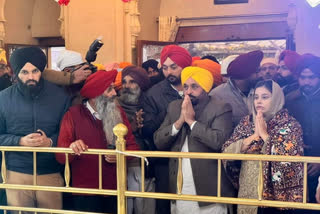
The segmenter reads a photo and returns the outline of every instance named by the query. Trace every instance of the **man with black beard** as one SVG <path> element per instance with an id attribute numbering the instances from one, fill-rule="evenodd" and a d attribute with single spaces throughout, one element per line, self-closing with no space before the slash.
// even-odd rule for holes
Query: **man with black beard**
<path id="1" fill-rule="evenodd" d="M 125 113 L 119 105 L 116 99 L 116 94 L 113 83 L 117 74 L 116 69 L 108 72 L 104 71 L 98 71 L 87 78 L 83 87 L 80 92 L 82 96 L 86 98 L 85 103 L 71 107 L 64 116 L 61 125 L 60 133 L 58 141 L 58 147 L 71 148 L 77 156 L 69 156 L 71 165 L 72 175 L 72 186 L 82 188 L 99 188 L 99 156 L 81 154 L 89 148 L 96 149 L 105 149 L 114 147 L 116 139 L 113 134 L 113 129 L 117 124 L 122 123 L 128 127 L 128 133 L 126 137 L 126 148 L 129 150 L 138 150 L 138 147 L 132 134 L 131 127 Z M 73 195 L 74 209 L 78 211 L 82 211 L 108 213 L 117 213 L 117 206 L 116 197 L 112 196 L 90 195 L 78 195 Z M 102 163 L 102 189 L 117 189 L 116 178 L 116 156 L 112 155 L 106 155 L 105 159 Z M 57 160 L 64 165 L 65 162 L 65 154 L 56 154 Z"/>
<path id="2" fill-rule="evenodd" d="M 57 142 L 60 121 L 62 117 L 69 105 L 69 99 L 64 90 L 46 81 L 42 77 L 42 73 L 46 65 L 46 56 L 40 48 L 34 47 L 29 47 L 16 50 L 11 56 L 10 61 L 13 70 L 18 80 L 16 84 L 0 92 L 0 146 L 52 147 L 55 147 Z M 22 207 L 33 207 L 55 209 L 62 209 L 62 197 L 61 193 L 55 192 L 19 190 L 8 189 L 6 190 L 8 205 Z M 7 183 L 12 184 L 18 184 L 33 185 L 33 153 L 27 152 L 11 152 L 6 154 L 7 174 Z M 59 172 L 61 167 L 57 162 L 53 153 L 37 153 L 37 184 L 48 186 L 63 186 L 63 180 Z"/>
<path id="3" fill-rule="evenodd" d="M 285 96 L 286 95 L 293 91 L 297 90 L 299 88 L 299 84 L 296 75 L 296 71 L 297 65 L 301 57 L 299 54 L 294 51 L 289 50 L 285 50 L 280 54 L 279 61 L 279 67 L 277 73 L 275 77 L 275 80 L 280 86 L 283 90 Z"/>
<path id="4" fill-rule="evenodd" d="M 12 73 L 11 75 L 11 70 L 10 68 L 7 64 L 6 54 L 5 50 L 1 49 L 0 50 L 0 91 L 1 91 L 7 88 L 12 85 L 11 79 Z M 5 191 L 6 190 L 2 189 L 0 191 L 0 206 L 3 206 L 7 204 L 6 201 L 6 196 Z M 0 182 L 2 182 L 2 178 L 0 176 Z M 3 211 L 0 211 L 0 214 L 3 214 Z M 1 156 L 0 158 L 0 162 L 2 160 Z M 1 165 L 0 168 L 1 170 Z"/>
<path id="5" fill-rule="evenodd" d="M 212 87 L 214 80 L 212 74 L 208 70 L 198 67 L 188 67 L 182 70 L 181 79 L 184 89 L 184 99 L 171 102 L 168 108 L 168 112 L 164 121 L 161 126 L 156 132 L 154 136 L 154 142 L 159 150 L 179 152 L 192 152 L 215 153 L 221 152 L 222 145 L 228 138 L 232 131 L 232 115 L 231 106 L 223 102 L 218 98 L 208 96 L 208 93 Z M 194 195 L 213 196 L 217 196 L 217 174 L 218 164 L 217 160 L 182 159 L 182 175 L 183 179 L 182 194 Z M 186 213 L 199 214 L 203 213 L 224 214 L 228 214 L 228 206 L 225 204 L 213 204 L 200 202 L 182 201 L 173 201 L 170 211 L 174 214 L 182 214 Z M 169 162 L 169 187 L 171 193 L 177 193 L 178 160 L 172 158 Z M 223 169 L 222 171 L 221 184 L 222 195 L 226 197 L 230 197 L 234 196 L 234 190 Z M 229 205 L 230 211 L 233 206 Z"/>
<path id="6" fill-rule="evenodd" d="M 219 98 L 232 106 L 232 115 L 233 127 L 235 128 L 238 124 L 242 118 L 250 113 L 250 106 L 248 106 L 249 100 L 253 98 L 253 89 L 257 81 L 257 74 L 260 63 L 263 57 L 263 51 L 253 51 L 248 53 L 240 55 L 232 61 L 229 65 L 227 69 L 227 74 L 230 78 L 227 83 L 225 83 L 213 89 L 208 95 Z"/>
<path id="7" fill-rule="evenodd" d="M 175 45 L 169 45 L 164 47 L 161 53 L 160 59 L 164 75 L 166 79 L 153 86 L 146 94 L 146 98 L 143 103 L 144 118 L 142 130 L 143 136 L 151 142 L 153 142 L 153 133 L 159 128 L 165 117 L 167 112 L 167 108 L 170 102 L 182 98 L 183 92 L 183 88 L 181 84 L 181 72 L 183 68 L 191 65 L 192 61 L 192 57 L 186 49 Z M 159 158 L 155 163 L 156 192 L 168 192 L 168 159 L 163 158 Z M 156 204 L 157 214 L 170 214 L 170 204 L 168 200 L 157 200 Z"/>
<path id="8" fill-rule="evenodd" d="M 296 118 L 301 125 L 303 130 L 303 138 L 305 146 L 304 149 L 304 155 L 309 156 L 320 156 L 320 145 L 319 141 L 320 137 L 320 133 L 319 129 L 320 125 L 320 58 L 310 54 L 304 54 L 301 58 L 297 66 L 297 72 L 300 89 L 292 92 L 286 96 L 286 107 L 289 111 L 290 114 Z M 308 165 L 308 194 L 309 202 L 315 203 L 316 201 L 315 195 L 318 182 L 318 178 L 320 174 L 320 164 L 313 163 Z M 304 211 L 300 213 L 316 213 L 316 211 Z M 320 199 L 320 195 L 318 192 L 318 201 Z"/>

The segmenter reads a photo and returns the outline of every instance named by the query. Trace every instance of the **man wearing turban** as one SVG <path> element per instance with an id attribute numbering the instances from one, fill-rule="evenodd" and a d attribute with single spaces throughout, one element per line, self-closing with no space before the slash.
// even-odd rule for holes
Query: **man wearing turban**
<path id="1" fill-rule="evenodd" d="M 150 79 L 151 85 L 152 86 L 163 80 L 165 78 L 163 74 L 162 69 L 159 68 L 160 63 L 157 61 L 153 59 L 150 59 L 142 63 L 142 68 L 144 68 L 147 72 Z"/>
<path id="2" fill-rule="evenodd" d="M 139 145 L 140 149 L 145 151 L 148 150 L 154 150 L 151 144 L 146 141 L 141 134 L 141 129 L 143 125 L 143 116 L 142 102 L 143 102 L 146 90 L 150 87 L 150 80 L 147 72 L 143 68 L 136 66 L 128 66 L 122 70 L 122 88 L 120 91 L 120 95 L 118 98 L 119 103 L 125 112 L 131 125 L 134 136 L 136 141 Z M 127 213 L 130 214 L 134 213 L 145 214 L 155 214 L 155 199 L 133 198 L 128 198 L 127 203 Z M 127 180 L 128 182 L 128 190 L 133 191 L 140 191 L 141 183 L 141 173 L 140 160 L 134 159 L 128 162 Z M 146 191 L 154 191 L 154 181 L 150 174 L 150 164 L 146 169 L 146 177 L 145 182 L 147 187 Z"/>
<path id="3" fill-rule="evenodd" d="M 177 100 L 170 103 L 168 108 L 168 112 L 162 125 L 156 132 L 154 136 L 155 144 L 159 150 L 179 152 L 192 152 L 219 153 L 223 144 L 228 138 L 232 131 L 232 115 L 231 106 L 222 102 L 219 98 L 209 96 L 208 93 L 213 86 L 214 80 L 211 72 L 205 69 L 197 67 L 186 67 L 182 72 L 181 79 L 184 90 L 184 99 Z M 218 167 L 218 162 L 215 160 L 183 159 L 182 164 L 183 183 L 182 190 L 182 194 L 194 195 L 217 196 L 217 178 L 216 174 Z M 186 213 L 199 214 L 204 213 L 228 214 L 228 206 L 224 204 L 212 204 L 200 202 L 182 201 L 175 201 L 172 205 L 172 209 L 178 214 Z M 177 179 L 178 169 L 177 160 L 171 158 L 169 164 L 169 187 L 171 193 L 177 193 Z M 231 197 L 235 194 L 232 185 L 223 172 L 221 180 L 222 196 Z"/>
<path id="4" fill-rule="evenodd" d="M 56 147 L 60 122 L 62 117 L 69 105 L 69 98 L 64 90 L 51 83 L 48 82 L 42 78 L 42 73 L 46 65 L 46 56 L 40 48 L 36 47 L 30 47 L 15 50 L 10 57 L 10 63 L 14 73 L 17 78 L 17 83 L 6 89 L 0 92 L 0 146 L 52 147 Z M 62 209 L 62 194 L 57 192 L 35 191 L 6 189 L 8 205 L 22 207 L 33 207 L 55 209 Z M 12 184 L 18 184 L 33 185 L 33 157 L 32 153 L 20 152 L 11 152 L 6 155 L 7 173 L 7 183 Z M 37 153 L 37 183 L 46 186 L 63 186 L 63 180 L 60 174 L 60 166 L 57 162 L 53 153 Z"/>
<path id="5" fill-rule="evenodd" d="M 147 93 L 143 104 L 144 116 L 144 120 L 142 130 L 143 136 L 153 143 L 153 133 L 159 128 L 165 117 L 169 103 L 182 97 L 183 93 L 183 88 L 181 84 L 181 75 L 182 69 L 188 66 L 191 66 L 192 58 L 187 50 L 177 45 L 168 45 L 163 48 L 160 58 L 163 73 L 166 79 L 153 86 Z M 155 161 L 156 192 L 168 192 L 168 159 L 161 158 Z M 170 214 L 170 204 L 168 200 L 157 200 L 156 204 L 157 214 Z"/>
<path id="6" fill-rule="evenodd" d="M 280 85 L 283 90 L 284 94 L 286 95 L 293 91 L 297 90 L 299 88 L 299 84 L 297 78 L 296 71 L 299 60 L 300 62 L 301 55 L 300 55 L 294 51 L 289 50 L 285 50 L 280 54 L 279 61 L 279 67 L 278 72 L 276 76 L 276 82 Z"/>
<path id="7" fill-rule="evenodd" d="M 261 61 L 258 75 L 258 79 L 264 80 L 273 79 L 271 80 L 276 80 L 276 76 L 278 71 L 278 62 L 276 58 L 265 58 Z"/>
<path id="8" fill-rule="evenodd" d="M 301 125 L 303 130 L 303 137 L 305 146 L 304 149 L 304 155 L 309 156 L 313 156 L 320 157 L 320 143 L 319 145 L 320 133 L 319 131 L 320 123 L 320 58 L 311 54 L 303 54 L 297 64 L 296 72 L 300 88 L 290 93 L 286 97 L 286 107 L 291 115 L 295 117 Z M 308 194 L 309 202 L 316 202 L 315 196 L 318 182 L 318 178 L 320 174 L 320 164 L 313 163 L 308 165 Z M 320 202 L 320 193 L 318 189 L 317 198 L 318 202 Z M 313 213 L 311 212 L 305 211 L 300 213 Z"/>
<path id="9" fill-rule="evenodd" d="M 257 74 L 263 55 L 263 51 L 253 51 L 248 53 L 240 55 L 233 60 L 228 66 L 227 70 L 227 74 L 230 78 L 227 82 L 213 89 L 210 93 L 211 96 L 217 97 L 228 103 L 232 106 L 232 110 L 233 118 L 232 116 L 233 123 L 233 127 L 236 127 L 237 125 L 243 117 L 249 114 L 250 110 L 248 105 L 248 101 L 252 98 L 253 94 L 252 90 L 257 82 Z"/>
<path id="10" fill-rule="evenodd" d="M 0 91 L 1 91 L 12 85 L 11 79 L 12 73 L 11 69 L 10 68 L 7 63 L 6 55 L 6 51 L 0 48 Z"/>
<path id="11" fill-rule="evenodd" d="M 69 156 L 69 160 L 71 164 L 72 172 L 72 186 L 80 188 L 99 188 L 99 157 L 90 155 L 81 154 L 89 148 L 101 149 L 114 148 L 115 142 L 115 138 L 112 131 L 114 126 L 121 122 L 128 127 L 128 133 L 126 137 L 126 146 L 128 150 L 137 150 L 138 146 L 135 141 L 132 132 L 130 124 L 124 112 L 116 100 L 116 93 L 114 87 L 114 81 L 117 74 L 116 70 L 111 71 L 98 71 L 91 75 L 87 78 L 83 87 L 80 92 L 82 96 L 86 98 L 85 103 L 71 107 L 64 116 L 62 122 L 58 142 L 58 147 L 71 148 L 75 154 L 82 157 L 73 156 Z M 73 195 L 74 208 L 79 211 L 107 213 L 116 213 L 117 204 L 115 196 L 106 197 L 98 195 Z M 103 176 L 102 187 L 105 189 L 116 189 L 116 157 L 112 155 L 106 155 L 102 163 L 102 178 Z M 65 154 L 56 154 L 57 160 L 64 165 L 65 162 Z"/>
<path id="12" fill-rule="evenodd" d="M 208 70 L 209 71 L 210 71 L 214 78 L 214 83 L 213 88 L 214 88 L 222 84 L 223 78 L 222 80 L 221 69 L 221 65 L 211 60 L 207 59 L 203 59 L 201 60 L 197 60 L 192 63 L 192 66 L 203 68 Z"/>

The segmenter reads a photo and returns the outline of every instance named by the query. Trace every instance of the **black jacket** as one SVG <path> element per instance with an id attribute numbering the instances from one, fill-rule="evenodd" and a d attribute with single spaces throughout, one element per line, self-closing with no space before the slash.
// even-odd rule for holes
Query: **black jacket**
<path id="1" fill-rule="evenodd" d="M 292 92 L 286 96 L 286 107 L 291 115 L 296 118 L 301 125 L 303 129 L 303 133 L 304 143 L 306 146 L 304 152 L 306 156 L 320 156 L 320 124 L 320 91 L 311 97 L 307 97 L 302 94 L 299 89 Z"/>
<path id="2" fill-rule="evenodd" d="M 153 141 L 153 136 L 154 132 L 158 130 L 164 119 L 166 115 L 168 106 L 173 100 L 181 99 L 181 97 L 177 91 L 171 86 L 169 82 L 165 79 L 152 87 L 152 88 L 148 90 L 143 104 L 144 118 L 144 125 L 142 129 L 143 135 L 151 141 Z"/>
<path id="3" fill-rule="evenodd" d="M 53 142 L 53 147 L 56 147 L 59 130 L 60 122 L 64 114 L 69 107 L 70 99 L 64 91 L 64 89 L 46 81 L 43 81 L 43 87 L 39 95 L 33 99 L 24 95 L 18 85 L 18 83 L 0 92 L 0 146 L 19 146 L 20 138 L 27 135 L 35 132 L 39 129 L 43 130 L 49 138 L 51 138 Z M 32 174 L 33 172 L 33 154 L 29 152 L 7 152 L 6 159 L 7 169 L 21 173 Z M 58 172 L 60 169 L 60 165 L 56 162 L 54 153 L 37 153 L 37 174 L 48 174 Z"/>

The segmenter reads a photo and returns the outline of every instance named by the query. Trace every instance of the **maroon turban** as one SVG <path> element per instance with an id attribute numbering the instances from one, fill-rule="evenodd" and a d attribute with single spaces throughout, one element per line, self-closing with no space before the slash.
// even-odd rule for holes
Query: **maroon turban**
<path id="1" fill-rule="evenodd" d="M 297 66 L 299 61 L 301 57 L 297 52 L 289 50 L 285 50 L 280 54 L 279 61 L 284 61 L 285 64 L 292 73 L 295 73 L 296 71 Z"/>
<path id="2" fill-rule="evenodd" d="M 163 65 L 163 64 L 168 57 L 175 63 L 182 68 L 184 68 L 192 65 L 192 58 L 190 54 L 185 48 L 175 45 L 167 45 L 169 46 L 165 46 L 162 51 L 160 57 L 161 65 Z"/>
<path id="3" fill-rule="evenodd" d="M 80 93 L 83 97 L 91 99 L 96 97 L 102 95 L 107 88 L 113 83 L 117 75 L 117 70 L 113 70 L 111 71 L 98 71 L 91 75 L 87 78 L 83 87 L 80 92 Z"/>
<path id="4" fill-rule="evenodd" d="M 147 73 L 143 68 L 136 66 L 128 66 L 122 70 L 122 79 L 123 81 L 124 77 L 128 75 L 133 78 L 136 83 L 138 84 L 142 91 L 146 91 L 150 86 L 150 80 Z"/>
<path id="5" fill-rule="evenodd" d="M 228 67 L 227 71 L 227 75 L 232 78 L 237 79 L 245 79 L 249 77 L 251 75 L 257 72 L 261 62 L 263 58 L 263 52 L 259 50 L 255 51 L 253 51 L 248 53 L 239 55 L 234 61 L 232 61 Z"/>
<path id="6" fill-rule="evenodd" d="M 320 57 L 314 56 L 316 55 L 309 54 L 305 54 L 301 56 L 299 61 L 297 65 L 296 73 L 299 75 L 304 69 L 308 68 L 314 73 L 318 75 L 320 75 Z"/>

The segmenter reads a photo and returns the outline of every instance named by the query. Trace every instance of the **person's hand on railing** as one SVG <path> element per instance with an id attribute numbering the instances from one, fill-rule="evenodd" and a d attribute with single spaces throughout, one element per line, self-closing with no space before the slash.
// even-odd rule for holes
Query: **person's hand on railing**
<path id="1" fill-rule="evenodd" d="M 52 140 L 46 136 L 46 134 L 41 130 L 37 130 L 37 132 L 36 133 L 32 133 L 23 137 L 20 138 L 19 144 L 20 146 L 33 147 L 51 147 L 52 145 Z"/>
<path id="2" fill-rule="evenodd" d="M 105 155 L 105 160 L 109 163 L 116 163 L 117 161 L 116 156 L 114 155 Z"/>
<path id="3" fill-rule="evenodd" d="M 71 148 L 76 155 L 79 155 L 84 152 L 88 150 L 88 146 L 81 140 L 77 140 L 70 144 L 69 148 Z"/>

